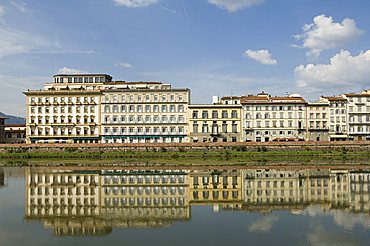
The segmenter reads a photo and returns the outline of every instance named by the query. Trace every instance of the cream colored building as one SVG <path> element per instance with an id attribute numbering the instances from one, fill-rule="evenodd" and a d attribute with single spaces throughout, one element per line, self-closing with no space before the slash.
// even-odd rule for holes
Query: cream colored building
<path id="1" fill-rule="evenodd" d="M 315 102 L 309 102 L 307 106 L 307 124 L 306 122 L 307 128 L 307 141 L 329 141 L 329 122 L 330 106 L 329 102 L 323 100 Z"/>
<path id="2" fill-rule="evenodd" d="M 187 112 L 190 101 L 190 89 L 172 89 L 170 84 L 165 84 L 158 82 L 114 82 L 116 83 L 106 84 L 102 96 L 102 105 L 101 109 L 102 123 L 102 143 L 152 143 L 156 142 L 163 143 L 171 143 L 188 142 L 188 125 Z"/>
<path id="3" fill-rule="evenodd" d="M 348 133 L 348 120 L 347 101 L 345 98 L 341 97 L 334 96 L 330 97 L 324 96 L 320 98 L 320 101 L 327 102 L 328 102 L 330 107 L 329 117 L 329 140 L 332 141 L 343 141 L 347 140 L 349 136 Z"/>
<path id="4" fill-rule="evenodd" d="M 353 93 L 341 95 L 348 100 L 348 132 L 351 140 L 356 140 L 360 141 L 365 140 L 370 140 L 370 89 L 368 90 L 364 90 L 359 93 Z"/>
<path id="5" fill-rule="evenodd" d="M 229 105 L 219 103 L 215 104 L 207 104 L 189 105 L 189 130 L 190 142 L 241 142 L 241 132 L 242 128 L 241 123 L 241 105 Z"/>
<path id="6" fill-rule="evenodd" d="M 111 76 L 104 74 L 72 75 L 61 75 L 54 75 L 54 82 L 45 84 L 43 90 L 30 90 L 23 92 L 26 96 L 26 143 L 61 143 L 65 142 L 74 143 L 99 143 L 101 122 L 100 117 L 100 107 L 101 91 L 103 84 L 112 80 Z"/>
<path id="7" fill-rule="evenodd" d="M 272 97 L 268 94 L 264 92 L 255 95 L 241 96 L 241 104 L 243 108 L 242 114 L 243 130 L 243 141 L 263 142 L 276 141 L 304 141 L 306 138 L 306 102 L 299 94 L 294 94 L 284 97 Z"/>

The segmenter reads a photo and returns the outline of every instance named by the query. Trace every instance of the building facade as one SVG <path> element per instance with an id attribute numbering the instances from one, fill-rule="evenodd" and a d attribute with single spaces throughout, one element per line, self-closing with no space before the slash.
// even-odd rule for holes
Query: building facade
<path id="1" fill-rule="evenodd" d="M 218 103 L 216 104 L 210 104 L 206 105 L 201 104 L 195 105 L 189 105 L 189 111 L 188 115 L 189 119 L 189 132 L 190 142 L 241 142 L 241 132 L 242 128 L 241 123 L 241 105 L 229 105 Z"/>
<path id="2" fill-rule="evenodd" d="M 5 122 L 6 118 L 5 117 L 1 117 L 0 115 L 0 143 L 4 143 L 5 141 Z"/>
<path id="3" fill-rule="evenodd" d="M 298 94 L 294 94 L 284 97 L 272 97 L 266 93 L 263 92 L 255 96 L 251 95 L 245 96 L 241 98 L 241 104 L 243 108 L 242 120 L 243 122 L 243 141 L 261 142 L 278 141 L 304 141 L 306 138 L 306 106 L 307 102 Z"/>
<path id="4" fill-rule="evenodd" d="M 342 96 L 348 100 L 348 131 L 350 140 L 362 141 L 363 140 L 370 140 L 370 90 L 365 90 L 360 93 L 345 94 Z"/>
<path id="5" fill-rule="evenodd" d="M 307 128 L 307 141 L 328 141 L 329 139 L 329 125 L 328 120 L 329 112 L 329 106 L 330 106 L 329 102 L 323 101 L 319 101 L 315 102 L 309 102 L 307 105 L 307 124 L 306 122 Z"/>
<path id="6" fill-rule="evenodd" d="M 91 74 L 87 75 L 54 75 L 54 83 L 47 83 L 42 90 L 29 90 L 25 92 L 26 98 L 26 143 L 97 143 L 100 139 L 100 129 L 101 125 L 100 114 L 100 107 L 101 91 L 103 84 L 112 80 L 111 76 L 104 74 Z"/>
<path id="7" fill-rule="evenodd" d="M 101 109 L 102 123 L 102 143 L 153 143 L 157 142 L 162 143 L 173 143 L 187 142 L 188 127 L 187 112 L 190 101 L 190 89 L 172 89 L 170 84 L 165 84 L 158 82 L 115 82 L 112 87 L 106 87 L 102 93 L 102 105 Z"/>
<path id="8" fill-rule="evenodd" d="M 348 139 L 348 118 L 347 101 L 346 99 L 342 97 L 333 96 L 331 97 L 321 97 L 320 100 L 324 102 L 328 102 L 330 107 L 329 118 L 329 140 L 332 141 L 344 141 Z"/>
<path id="9" fill-rule="evenodd" d="M 26 139 L 26 125 L 24 124 L 9 124 L 5 125 L 5 134 L 4 143 L 11 144 L 18 144 L 25 143 Z"/>

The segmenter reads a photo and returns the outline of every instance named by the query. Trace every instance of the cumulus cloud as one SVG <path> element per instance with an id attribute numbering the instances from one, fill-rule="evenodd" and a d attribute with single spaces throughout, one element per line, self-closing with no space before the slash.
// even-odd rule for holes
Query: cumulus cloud
<path id="1" fill-rule="evenodd" d="M 249 7 L 253 5 L 256 5 L 264 2 L 264 0 L 208 0 L 208 3 L 212 4 L 220 8 L 221 9 L 227 10 L 229 12 L 233 12 Z"/>
<path id="2" fill-rule="evenodd" d="M 126 62 L 117 61 L 119 62 L 114 63 L 115 68 L 116 67 L 127 68 L 131 68 L 134 66 Z"/>
<path id="3" fill-rule="evenodd" d="M 298 87 L 306 87 L 327 88 L 360 85 L 368 86 L 370 83 L 370 50 L 363 52 L 356 56 L 352 56 L 350 52 L 346 50 L 342 50 L 331 58 L 329 64 L 315 64 L 301 65 L 295 68 L 295 74 L 298 79 Z"/>
<path id="4" fill-rule="evenodd" d="M 248 50 L 244 52 L 244 56 L 245 56 L 258 62 L 262 64 L 269 65 L 275 65 L 277 64 L 277 60 L 273 59 L 271 54 L 267 49 L 264 49 L 260 50 Z"/>
<path id="5" fill-rule="evenodd" d="M 340 23 L 334 22 L 331 16 L 320 15 L 313 18 L 313 23 L 309 24 L 305 24 L 302 29 L 304 33 L 293 36 L 298 40 L 304 41 L 301 47 L 309 49 L 307 55 L 311 55 L 318 56 L 324 50 L 336 48 L 343 48 L 343 46 L 361 36 L 364 32 L 356 26 L 356 22 L 352 19 L 346 18 Z"/>
<path id="6" fill-rule="evenodd" d="M 122 6 L 135 8 L 142 7 L 146 7 L 150 5 L 156 4 L 159 0 L 113 0 L 116 4 L 117 5 Z"/>
<path id="7" fill-rule="evenodd" d="M 88 74 L 88 72 L 83 70 L 76 69 L 65 67 L 61 68 L 57 71 L 57 74 Z"/>
<path id="8" fill-rule="evenodd" d="M 248 230 L 248 231 L 253 232 L 259 232 L 266 233 L 270 231 L 275 223 L 277 222 L 279 218 L 276 216 L 269 216 L 256 221 L 249 225 Z"/>

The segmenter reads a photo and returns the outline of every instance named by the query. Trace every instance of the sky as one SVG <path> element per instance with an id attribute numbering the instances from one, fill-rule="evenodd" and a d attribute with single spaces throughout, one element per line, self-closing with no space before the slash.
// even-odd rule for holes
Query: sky
<path id="1" fill-rule="evenodd" d="M 370 88 L 370 1 L 364 0 L 177 0 L 0 0 L 0 112 L 21 116 L 25 116 L 25 96 L 21 93 L 28 89 L 41 89 L 44 83 L 52 82 L 52 75 L 60 73 L 109 73 L 115 80 L 136 81 L 159 81 L 172 84 L 173 88 L 191 88 L 192 103 L 210 103 L 213 95 L 221 96 L 255 94 L 264 90 L 273 96 L 299 92 L 306 100 L 315 101 L 321 96 L 361 91 Z"/>

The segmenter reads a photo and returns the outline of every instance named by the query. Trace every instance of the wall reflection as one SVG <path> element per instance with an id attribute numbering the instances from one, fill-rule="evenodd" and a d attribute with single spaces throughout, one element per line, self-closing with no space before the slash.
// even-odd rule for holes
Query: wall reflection
<path id="1" fill-rule="evenodd" d="M 155 228 L 168 227 L 177 221 L 188 221 L 191 217 L 191 206 L 202 205 L 212 205 L 214 211 L 225 210 L 241 210 L 265 213 L 275 210 L 288 210 L 293 213 L 301 213 L 310 205 L 320 205 L 325 210 L 337 210 L 369 214 L 370 208 L 369 196 L 370 182 L 370 170 L 360 170 L 309 169 L 301 170 L 254 169 L 244 170 L 112 170 L 101 169 L 91 170 L 76 169 L 72 170 L 58 169 L 28 168 L 26 172 L 26 196 L 25 217 L 27 221 L 34 220 L 40 221 L 46 228 L 52 229 L 55 236 L 100 236 L 110 234 L 113 228 Z"/>

